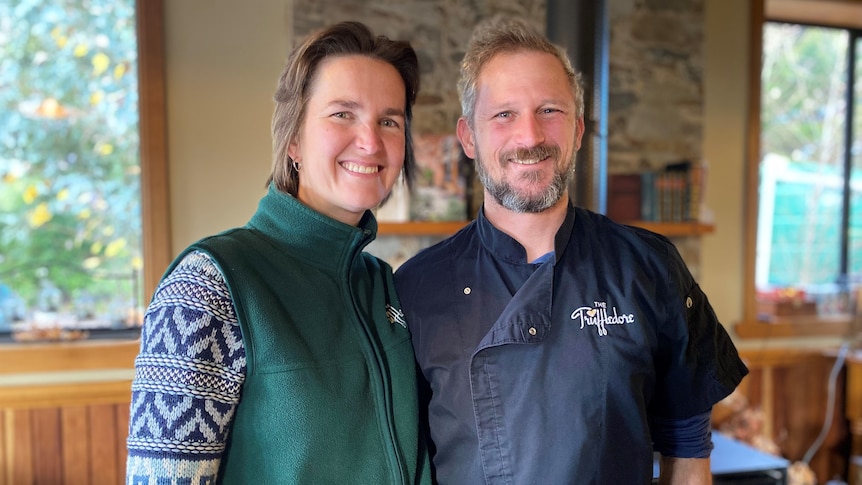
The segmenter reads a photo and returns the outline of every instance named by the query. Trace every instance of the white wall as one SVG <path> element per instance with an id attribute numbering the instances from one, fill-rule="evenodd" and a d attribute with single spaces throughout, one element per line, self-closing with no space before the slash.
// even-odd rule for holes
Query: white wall
<path id="1" fill-rule="evenodd" d="M 274 105 L 272 99 L 279 75 L 290 49 L 292 3 L 288 0 L 180 0 L 165 2 L 167 118 L 173 252 L 178 252 L 196 239 L 247 222 L 262 195 L 271 164 L 270 122 Z"/>
<path id="2" fill-rule="evenodd" d="M 744 267 L 744 217 L 746 117 L 748 102 L 749 22 L 749 0 L 705 0 L 704 91 L 704 142 L 703 153 L 709 164 L 708 183 L 706 191 L 706 204 L 715 214 L 715 232 L 702 238 L 700 284 L 708 296 L 719 318 L 729 329 L 742 318 Z"/>

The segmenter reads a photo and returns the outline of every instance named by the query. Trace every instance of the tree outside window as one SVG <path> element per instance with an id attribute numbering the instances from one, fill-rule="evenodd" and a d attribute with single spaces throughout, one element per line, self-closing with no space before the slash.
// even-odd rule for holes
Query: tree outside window
<path id="1" fill-rule="evenodd" d="M 774 297 L 776 292 L 786 295 L 798 294 L 816 302 L 820 314 L 842 314 L 850 311 L 848 296 L 862 271 L 862 179 L 859 171 L 862 145 L 851 136 L 853 123 L 850 113 L 860 113 L 859 98 L 848 97 L 848 90 L 858 93 L 862 83 L 857 75 L 849 75 L 855 38 L 852 30 L 787 23 L 766 22 L 763 34 L 763 66 L 761 75 L 761 153 L 756 268 L 756 287 L 762 298 Z"/>
<path id="2" fill-rule="evenodd" d="M 0 0 L 0 215 L 0 332 L 15 330 L 61 331 L 83 329 L 125 328 L 139 326 L 142 295 L 141 210 L 135 10 L 134 0 Z"/>

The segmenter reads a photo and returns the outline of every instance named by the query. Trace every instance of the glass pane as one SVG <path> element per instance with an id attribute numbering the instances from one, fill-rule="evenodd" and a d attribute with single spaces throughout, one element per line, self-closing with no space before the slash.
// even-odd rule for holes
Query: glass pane
<path id="1" fill-rule="evenodd" d="M 0 332 L 15 330 L 22 337 L 69 338 L 84 336 L 75 329 L 86 329 L 91 333 L 139 326 L 142 297 L 141 252 L 140 177 L 138 122 L 137 49 L 133 0 L 0 0 L 0 215 Z"/>
<path id="2" fill-rule="evenodd" d="M 846 99 L 846 60 L 849 35 L 844 30 L 769 22 L 765 24 L 761 100 L 761 150 L 756 275 L 757 291 L 768 292 L 790 288 L 812 293 L 830 293 L 840 276 L 841 224 L 844 170 L 843 166 Z"/>
<path id="3" fill-rule="evenodd" d="M 851 222 L 849 234 L 849 261 L 851 280 L 854 284 L 862 283 L 862 37 L 856 37 L 855 42 L 854 104 L 853 109 L 853 139 L 851 145 L 852 185 L 853 197 L 851 205 Z"/>

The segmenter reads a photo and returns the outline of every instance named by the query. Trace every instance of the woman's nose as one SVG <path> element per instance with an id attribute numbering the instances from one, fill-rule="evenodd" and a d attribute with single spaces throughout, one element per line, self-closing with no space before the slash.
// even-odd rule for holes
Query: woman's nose
<path id="1" fill-rule="evenodd" d="M 362 149 L 369 153 L 374 153 L 378 151 L 382 145 L 381 135 L 378 126 L 371 124 L 364 123 L 359 126 L 356 136 L 356 145 Z"/>

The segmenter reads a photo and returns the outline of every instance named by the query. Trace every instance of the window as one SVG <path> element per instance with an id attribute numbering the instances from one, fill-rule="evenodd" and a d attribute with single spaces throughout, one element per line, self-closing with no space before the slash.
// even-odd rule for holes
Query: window
<path id="1" fill-rule="evenodd" d="M 75 330 L 86 329 L 90 337 L 109 328 L 133 328 L 140 323 L 140 310 L 168 260 L 169 242 L 165 174 L 162 2 L 54 0 L 18 1 L 0 0 L 0 104 L 0 176 L 4 180 L 0 188 L 0 331 L 40 329 L 23 335 L 53 337 L 81 336 Z"/>
<path id="2" fill-rule="evenodd" d="M 752 114 L 750 130 L 749 185 L 754 215 L 747 226 L 755 234 L 748 257 L 751 272 L 746 304 L 746 318 L 779 324 L 778 336 L 845 332 L 851 319 L 853 290 L 862 283 L 862 144 L 859 139 L 862 110 L 862 36 L 859 27 L 845 22 L 862 18 L 862 5 L 833 2 L 788 2 L 771 0 L 753 3 L 754 44 L 753 57 Z M 810 327 L 806 332 L 791 330 L 796 324 Z M 812 322 L 832 327 L 828 330 L 811 326 Z"/>

